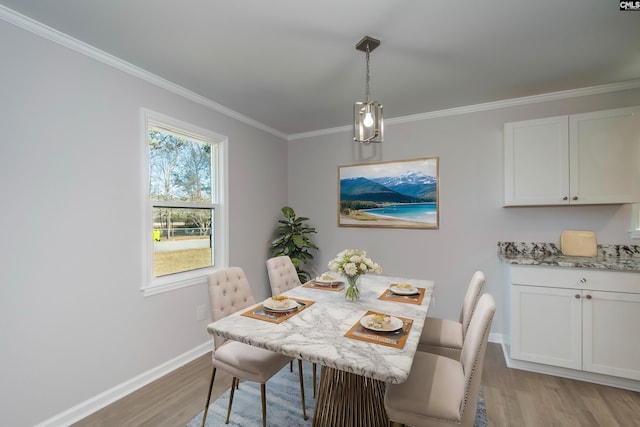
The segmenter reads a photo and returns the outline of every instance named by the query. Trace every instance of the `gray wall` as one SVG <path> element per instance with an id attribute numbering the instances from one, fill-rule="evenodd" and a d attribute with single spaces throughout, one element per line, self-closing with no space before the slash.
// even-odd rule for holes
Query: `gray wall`
<path id="1" fill-rule="evenodd" d="M 289 201 L 298 213 L 308 216 L 318 232 L 316 241 L 321 250 L 316 259 L 316 272 L 322 272 L 331 258 L 342 249 L 355 247 L 366 250 L 373 259 L 382 265 L 384 274 L 436 280 L 435 299 L 430 315 L 457 319 L 466 287 L 474 271 L 482 269 L 487 277 L 486 290 L 495 295 L 498 311 L 503 311 L 503 269 L 496 252 L 497 241 L 559 242 L 560 232 L 565 229 L 590 229 L 596 232 L 600 244 L 630 244 L 630 205 L 512 208 L 503 208 L 502 133 L 505 122 L 640 105 L 640 89 L 468 113 L 386 126 L 385 141 L 379 145 L 360 146 L 352 141 L 349 132 L 290 141 L 289 146 Z M 339 165 L 408 159 L 439 156 L 440 176 L 440 226 L 438 230 L 411 230 L 375 228 L 351 228 L 337 227 L 337 170 Z M 498 312 L 492 330 L 494 339 L 499 339 L 504 328 L 502 315 Z M 540 173 L 544 174 L 544 165 L 540 165 Z M 385 111 L 389 117 L 394 111 Z"/>
<path id="2" fill-rule="evenodd" d="M 140 108 L 145 107 L 229 137 L 229 190 L 230 264 L 243 266 L 258 299 L 270 294 L 264 262 L 268 254 L 268 243 L 287 198 L 287 142 L 158 87 L 0 20 L 0 128 L 3 136 L 0 145 L 0 196 L 2 200 L 0 254 L 0 401 L 3 425 L 29 426 L 49 418 L 171 360 L 209 341 L 205 321 L 196 321 L 196 307 L 208 301 L 206 286 L 194 286 L 146 298 L 141 293 L 143 242 L 143 147 Z"/>

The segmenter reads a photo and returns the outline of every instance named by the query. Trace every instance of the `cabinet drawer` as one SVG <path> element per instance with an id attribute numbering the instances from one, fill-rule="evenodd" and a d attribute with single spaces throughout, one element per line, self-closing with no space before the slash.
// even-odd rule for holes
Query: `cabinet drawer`
<path id="1" fill-rule="evenodd" d="M 640 273 L 634 272 L 625 272 L 606 270 L 599 270 L 553 267 L 523 266 L 515 265 L 511 267 L 511 283 L 515 285 L 543 286 L 548 287 L 567 288 L 616 292 L 635 293 L 640 294 Z"/>

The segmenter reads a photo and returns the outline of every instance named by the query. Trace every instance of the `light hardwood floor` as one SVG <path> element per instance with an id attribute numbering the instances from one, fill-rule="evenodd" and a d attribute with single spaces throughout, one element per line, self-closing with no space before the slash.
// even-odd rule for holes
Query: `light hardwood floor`
<path id="1" fill-rule="evenodd" d="M 591 426 L 614 427 L 640 426 L 640 393 L 572 380 L 506 368 L 501 346 L 489 342 L 482 380 L 489 426 L 548 427 L 556 426 L 569 427 L 586 427 Z M 134 426 L 173 427 L 184 426 L 203 409 L 211 372 L 211 360 L 209 354 L 195 361 L 76 423 L 73 427 Z M 230 378 L 217 372 L 216 377 L 215 397 L 221 395 L 230 383 Z"/>

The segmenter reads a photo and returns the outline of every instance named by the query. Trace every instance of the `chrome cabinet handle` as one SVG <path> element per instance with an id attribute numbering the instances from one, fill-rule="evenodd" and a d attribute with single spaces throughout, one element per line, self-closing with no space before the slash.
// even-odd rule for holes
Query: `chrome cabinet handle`
<path id="1" fill-rule="evenodd" d="M 587 280 L 586 278 L 582 278 L 581 277 L 580 282 L 584 284 L 585 282 L 586 284 Z"/>

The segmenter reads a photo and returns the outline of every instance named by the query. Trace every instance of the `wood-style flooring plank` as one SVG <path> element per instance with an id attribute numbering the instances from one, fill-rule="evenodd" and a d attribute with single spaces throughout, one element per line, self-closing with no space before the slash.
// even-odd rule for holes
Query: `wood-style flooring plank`
<path id="1" fill-rule="evenodd" d="M 511 426 L 534 427 L 573 427 L 591 427 L 640 426 L 640 393 L 622 389 L 541 374 L 507 368 L 504 359 L 501 346 L 493 343 L 488 344 L 482 380 L 489 425 L 493 427 Z"/>
<path id="2" fill-rule="evenodd" d="M 169 427 L 184 426 L 196 415 L 204 409 L 212 369 L 210 352 L 167 375 L 102 409 L 73 425 L 72 427 L 111 427 L 115 426 L 132 427 Z M 227 374 L 217 371 L 212 397 L 212 401 L 224 393 L 231 383 L 231 377 Z"/>
<path id="3" fill-rule="evenodd" d="M 483 371 L 482 382 L 489 426 L 494 427 L 617 427 L 640 427 L 640 393 L 568 379 L 507 368 L 504 359 L 501 345 L 489 343 Z M 80 421 L 73 427 L 110 427 L 115 426 L 138 427 L 183 427 L 204 408 L 211 372 L 211 355 L 207 354 Z M 218 370 L 212 399 L 217 398 L 230 386 L 231 378 Z"/>

